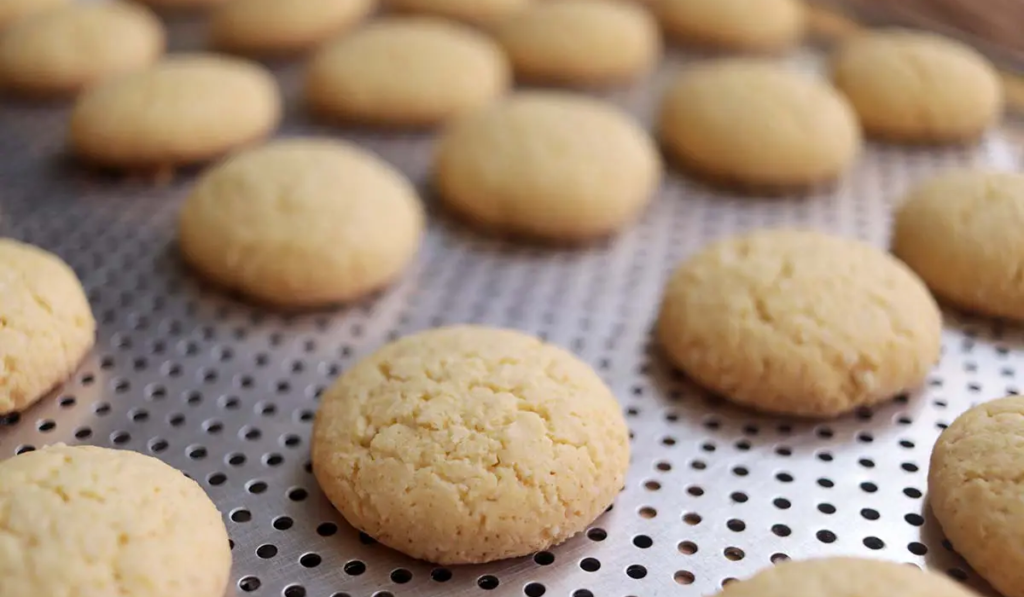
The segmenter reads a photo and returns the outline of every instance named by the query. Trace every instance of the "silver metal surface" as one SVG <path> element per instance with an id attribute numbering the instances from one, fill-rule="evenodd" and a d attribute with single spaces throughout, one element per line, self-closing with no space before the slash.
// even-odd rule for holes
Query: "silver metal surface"
<path id="1" fill-rule="evenodd" d="M 998 326 L 983 319 L 948 313 L 943 356 L 925 389 L 913 396 L 834 422 L 814 423 L 759 416 L 708 397 L 671 373 L 650 341 L 650 329 L 664 279 L 676 263 L 713 238 L 761 226 L 802 224 L 885 244 L 891 206 L 909 184 L 942 168 L 977 163 L 1005 167 L 1019 164 L 1021 136 L 1010 128 L 989 135 L 978 147 L 928 151 L 872 146 L 843 185 L 810 196 L 765 200 L 717 193 L 672 173 L 641 223 L 614 239 L 580 251 L 532 247 L 479 236 L 433 210 L 430 231 L 417 264 L 396 287 L 357 305 L 307 315 L 282 316 L 227 297 L 197 281 L 178 261 L 174 242 L 176 209 L 192 180 L 190 172 L 163 186 L 87 172 L 64 155 L 66 107 L 5 103 L 0 110 L 1 232 L 55 251 L 79 272 L 101 325 L 96 348 L 71 381 L 36 407 L 0 425 L 0 457 L 57 441 L 114 446 L 156 455 L 199 481 L 224 513 L 234 545 L 234 578 L 240 595 L 301 597 L 453 595 L 610 596 L 703 595 L 783 558 L 851 554 L 931 566 L 981 586 L 944 541 L 923 500 L 929 452 L 939 430 L 969 405 L 1017 391 L 1024 368 L 1024 335 L 1019 328 Z M 589 532 L 537 557 L 480 566 L 436 568 L 385 549 L 347 526 L 321 495 L 308 468 L 308 443 L 317 394 L 360 355 L 399 335 L 455 322 L 482 322 L 528 330 L 570 348 L 597 368 L 618 395 L 633 434 L 633 462 L 627 485 L 612 509 Z M 332 133 L 359 140 L 424 184 L 429 165 L 431 137 L 426 134 L 374 134 L 325 130 L 305 120 L 294 94 L 299 68 L 279 68 L 291 105 L 286 133 Z M 659 88 L 683 59 L 677 55 L 645 84 L 607 96 L 649 121 Z M 797 56 L 796 64 L 814 68 L 814 56 Z"/>

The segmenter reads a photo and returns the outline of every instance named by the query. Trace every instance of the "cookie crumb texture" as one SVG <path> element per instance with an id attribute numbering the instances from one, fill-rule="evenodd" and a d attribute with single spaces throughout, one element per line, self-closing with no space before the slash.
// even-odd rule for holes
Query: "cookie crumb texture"
<path id="1" fill-rule="evenodd" d="M 73 596 L 78 597 L 224 597 L 232 564 L 226 528 L 216 508 L 196 483 L 158 460 L 132 452 L 92 447 L 57 446 L 15 457 L 0 463 L 0 595 L 11 597 Z"/>
<path id="2" fill-rule="evenodd" d="M 923 283 L 901 262 L 865 243 L 810 231 L 783 229 L 757 232 L 716 242 L 680 266 L 667 284 L 656 332 L 670 359 L 701 385 L 736 402 L 764 411 L 803 416 L 828 417 L 840 415 L 857 407 L 880 402 L 919 385 L 937 361 L 941 344 L 941 313 Z"/>
<path id="3" fill-rule="evenodd" d="M 659 133 L 666 147 L 683 168 L 722 185 L 762 191 L 785 191 L 831 182 L 845 172 L 862 152 L 862 134 L 853 109 L 846 100 L 830 86 L 766 60 L 745 58 L 717 60 L 688 69 L 668 88 L 660 110 Z"/>
<path id="4" fill-rule="evenodd" d="M 934 34 L 889 28 L 854 36 L 839 48 L 831 61 L 835 85 L 850 99 L 868 135 L 877 138 L 906 143 L 957 143 L 975 140 L 1001 117 L 1004 101 L 1002 87 L 996 69 L 983 55 L 967 45 Z"/>
<path id="5" fill-rule="evenodd" d="M 1024 320 L 1024 220 L 1024 175 L 1011 172 L 953 170 L 913 187 L 896 213 L 893 236 L 893 252 L 917 272 L 938 297 L 962 308 L 993 316 Z"/>
<path id="6" fill-rule="evenodd" d="M 797 561 L 787 561 L 766 569 L 747 580 L 730 583 L 716 597 L 874 597 L 885 595 L 897 595 L 901 597 L 973 597 L 975 593 L 946 576 L 896 562 L 850 557 L 834 557 Z"/>
<path id="7" fill-rule="evenodd" d="M 496 30 L 496 37 L 508 53 L 518 78 L 523 81 L 574 86 L 615 85 L 635 79 L 650 71 L 661 54 L 660 36 L 657 24 L 644 7 L 619 0 L 561 0 L 536 3 L 501 23 Z"/>
<path id="8" fill-rule="evenodd" d="M 628 432 L 615 397 L 591 368 L 566 351 L 519 332 L 482 327 L 460 326 L 431 330 L 393 342 L 347 371 L 323 397 L 314 428 L 312 450 L 314 471 L 324 492 L 350 523 L 389 546 L 414 557 L 441 564 L 478 563 L 525 555 L 560 543 L 584 529 L 604 511 L 622 488 L 629 461 Z"/>
<path id="9" fill-rule="evenodd" d="M 370 13 L 376 4 L 373 0 L 243 0 L 230 2 L 218 8 L 211 16 L 209 27 L 211 43 L 215 47 L 224 51 L 256 55 L 277 55 L 298 53 L 315 46 L 355 25 Z"/>
<path id="10" fill-rule="evenodd" d="M 522 91 L 506 100 L 451 123 L 437 144 L 434 180 L 445 205 L 480 227 L 551 242 L 581 242 L 609 235 L 636 220 L 649 202 L 662 177 L 662 164 L 656 145 L 632 117 L 613 106 L 587 97 L 561 92 Z"/>
<path id="11" fill-rule="evenodd" d="M 96 326 L 89 303 L 75 273 L 59 258 L 38 248 L 9 239 L 0 239 L 0 415 L 26 408 L 70 376 L 94 344 Z"/>
<path id="12" fill-rule="evenodd" d="M 145 68 L 158 60 L 165 50 L 165 34 L 161 22 L 150 10 L 133 3 L 112 0 L 104 2 L 76 4 L 24 21 L 11 27 L 0 40 L 0 82 L 6 90 L 26 95 L 39 96 L 73 94 L 104 79 Z"/>
<path id="13" fill-rule="evenodd" d="M 802 40 L 806 26 L 806 12 L 802 3 L 796 0 L 658 0 L 651 3 L 667 36 L 677 42 L 686 45 L 726 51 L 738 51 L 752 53 L 774 53 L 793 47 Z"/>
<path id="14" fill-rule="evenodd" d="M 278 141 L 232 156 L 203 175 L 185 202 L 180 216 L 179 243 L 186 261 L 212 281 L 272 305 L 297 308 L 322 306 L 363 296 L 390 283 L 414 259 L 424 231 L 424 210 L 409 180 L 383 160 L 355 146 L 340 141 L 300 138 Z"/>
<path id="15" fill-rule="evenodd" d="M 1024 397 L 1011 396 L 979 405 L 963 413 L 942 433 L 933 450 L 929 471 L 928 498 L 930 505 L 946 536 L 956 549 L 976 571 L 1006 597 L 1024 597 L 1024 502 L 1020 499 L 1024 492 Z"/>
<path id="16" fill-rule="evenodd" d="M 174 166 L 206 161 L 238 147 L 260 140 L 275 129 L 281 118 L 281 98 L 276 82 L 270 72 L 253 62 L 211 54 L 183 54 L 168 58 L 149 69 L 113 79 L 87 89 L 78 99 L 71 115 L 70 140 L 72 147 L 80 157 L 101 166 L 129 168 L 152 168 Z"/>

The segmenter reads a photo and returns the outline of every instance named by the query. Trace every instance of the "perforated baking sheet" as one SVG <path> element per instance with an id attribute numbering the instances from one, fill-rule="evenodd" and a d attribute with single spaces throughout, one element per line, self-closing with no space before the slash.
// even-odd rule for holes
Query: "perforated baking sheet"
<path id="1" fill-rule="evenodd" d="M 606 596 L 704 595 L 781 559 L 844 554 L 878 557 L 935 568 L 983 587 L 947 543 L 925 507 L 926 469 L 931 447 L 940 429 L 973 403 L 1017 392 L 1024 369 L 1024 334 L 1021 329 L 947 311 L 943 356 L 922 392 L 827 424 L 759 416 L 708 397 L 671 372 L 651 342 L 650 331 L 663 282 L 679 261 L 712 239 L 761 226 L 806 225 L 886 245 L 890 208 L 908 185 L 944 167 L 976 165 L 1017 168 L 1024 132 L 1009 124 L 974 147 L 924 151 L 873 145 L 842 186 L 807 196 L 766 200 L 718 193 L 671 173 L 641 223 L 616 238 L 582 250 L 539 248 L 478 236 L 432 208 L 430 230 L 417 263 L 395 287 L 360 304 L 313 314 L 282 316 L 227 297 L 197 281 L 178 261 L 174 239 L 176 211 L 195 174 L 183 171 L 168 185 L 92 173 L 74 164 L 64 153 L 66 108 L 4 102 L 0 108 L 0 232 L 56 251 L 79 272 L 101 325 L 96 348 L 70 382 L 30 411 L 0 422 L 0 458 L 56 441 L 119 447 L 155 455 L 197 479 L 224 513 L 234 546 L 233 584 L 240 595 L 300 597 L 465 595 Z M 309 470 L 308 441 L 318 393 L 361 355 L 400 335 L 460 321 L 522 328 L 571 349 L 597 369 L 619 397 L 633 436 L 631 473 L 614 507 L 584 533 L 550 552 L 490 565 L 442 568 L 407 559 L 347 526 L 321 494 Z M 295 89 L 302 69 L 276 67 L 290 99 L 285 134 L 340 134 L 378 152 L 419 182 L 428 203 L 429 134 L 374 134 L 324 129 L 304 118 Z M 649 81 L 605 96 L 649 122 L 659 90 L 674 69 L 685 67 L 686 57 L 674 54 Z M 193 45 L 202 36 L 188 25 L 174 26 L 177 46 Z M 800 68 L 816 68 L 816 56 L 800 53 L 791 59 Z"/>

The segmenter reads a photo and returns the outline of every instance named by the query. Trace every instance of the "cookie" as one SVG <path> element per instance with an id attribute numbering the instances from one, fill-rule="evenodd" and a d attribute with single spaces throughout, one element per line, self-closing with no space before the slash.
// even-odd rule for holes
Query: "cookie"
<path id="1" fill-rule="evenodd" d="M 229 0 L 133 0 L 162 11 L 192 11 L 202 9 L 206 9 L 229 2 Z"/>
<path id="2" fill-rule="evenodd" d="M 910 143 L 959 143 L 975 139 L 1000 118 L 1003 110 L 1003 93 L 998 74 L 987 58 L 965 44 L 929 33 L 895 29 L 870 32 L 853 36 L 838 49 L 832 60 L 832 75 L 836 86 L 849 98 L 869 136 L 890 141 Z"/>
<path id="3" fill-rule="evenodd" d="M 932 451 L 928 481 L 928 502 L 943 531 L 956 550 L 973 568 L 1005 597 L 1024 597 L 1024 553 L 1019 549 L 1024 535 L 1024 512 L 1021 502 L 1024 483 L 1024 397 L 1012 396 L 979 405 L 960 415 L 939 437 Z"/>
<path id="4" fill-rule="evenodd" d="M 685 45 L 716 50 L 752 53 L 775 53 L 794 47 L 802 41 L 806 26 L 805 6 L 798 0 L 760 0 L 753 2 L 746 0 L 659 0 L 652 5 L 665 33 L 670 39 Z"/>
<path id="5" fill-rule="evenodd" d="M 888 561 L 848 557 L 832 557 L 799 561 L 788 561 L 763 570 L 747 580 L 729 583 L 715 597 L 872 597 L 882 595 L 898 595 L 902 597 L 973 597 L 975 593 L 944 575 L 922 570 L 912 566 Z"/>
<path id="6" fill-rule="evenodd" d="M 232 560 L 227 533 L 221 515 L 197 483 L 159 460 L 133 452 L 91 447 L 71 447 L 58 445 L 0 461 L 0 573 L 0 593 L 6 597 L 76 596 L 167 597 L 224 597 L 227 588 Z"/>
<path id="7" fill-rule="evenodd" d="M 757 231 L 715 242 L 681 265 L 668 281 L 657 323 L 657 336 L 670 361 L 707 389 L 737 403 L 767 412 L 812 417 L 835 417 L 859 407 L 881 402 L 920 385 L 939 357 L 942 321 L 940 311 L 922 281 L 899 261 L 867 244 L 807 230 L 782 229 Z"/>
<path id="8" fill-rule="evenodd" d="M 96 325 L 88 300 L 75 273 L 58 257 L 35 247 L 9 239 L 0 238 L 0 415 L 25 409 L 36 402 L 72 374 L 94 344 Z"/>
<path id="9" fill-rule="evenodd" d="M 77 100 L 71 116 L 69 141 L 74 152 L 87 161 L 106 167 L 121 168 L 145 168 L 174 166 L 206 161 L 233 149 L 263 139 L 275 129 L 281 117 L 281 99 L 275 80 L 267 70 L 257 64 L 238 59 L 208 54 L 174 55 L 146 70 L 108 80 L 86 90 Z"/>
<path id="10" fill-rule="evenodd" d="M 374 0 L 306 0 L 299 2 L 292 0 L 244 0 L 225 4 L 214 11 L 209 22 L 210 43 L 215 48 L 223 51 L 260 56 L 292 54 L 302 52 L 319 45 L 330 38 L 353 27 L 371 11 L 375 4 Z"/>
<path id="11" fill-rule="evenodd" d="M 896 213 L 892 240 L 893 252 L 916 271 L 938 297 L 962 308 L 984 314 L 1024 321 L 1024 278 L 1019 274 L 1024 268 L 1024 240 L 1019 232 L 1024 228 L 1024 175 L 1009 172 L 953 170 L 913 187 Z"/>
<path id="12" fill-rule="evenodd" d="M 432 15 L 456 20 L 479 26 L 491 26 L 514 14 L 532 2 L 532 0 L 382 0 L 384 8 L 393 12 Z"/>
<path id="13" fill-rule="evenodd" d="M 629 462 L 629 434 L 615 397 L 591 368 L 566 351 L 516 331 L 470 326 L 458 326 L 427 331 L 392 342 L 346 371 L 322 397 L 312 433 L 312 467 L 321 488 L 349 523 L 386 545 L 416 558 L 444 565 L 485 562 L 526 555 L 561 543 L 587 527 L 610 505 L 622 487 Z"/>
<path id="14" fill-rule="evenodd" d="M 854 112 L 846 100 L 827 85 L 768 61 L 738 58 L 715 61 L 689 69 L 670 85 L 661 104 L 658 128 L 662 142 L 681 166 L 695 174 L 726 186 L 770 191 L 798 189 L 832 181 L 849 169 L 862 150 L 862 136 Z"/>
<path id="15" fill-rule="evenodd" d="M 165 34 L 159 19 L 148 10 L 136 4 L 113 0 L 108 2 L 76 4 L 21 21 L 8 29 L 0 40 L 0 85 L 9 92 L 38 96 L 64 95 L 76 93 L 85 87 L 107 78 L 142 69 L 157 61 L 165 49 Z"/>
<path id="16" fill-rule="evenodd" d="M 410 264 L 418 249 L 424 226 L 424 213 L 414 189 L 402 174 L 379 158 L 341 141 L 298 138 L 278 141 L 233 156 L 203 174 L 183 206 L 180 217 L 179 242 L 184 259 L 209 280 L 259 301 L 282 307 L 304 308 L 317 307 L 358 298 L 389 284 Z"/>
<path id="17" fill-rule="evenodd" d="M 4 30 L 15 22 L 24 18 L 51 10 L 71 3 L 71 0 L 4 0 L 0 5 L 0 30 Z"/>
<path id="18" fill-rule="evenodd" d="M 597 100 L 563 92 L 521 92 L 506 100 L 452 123 L 439 140 L 435 159 L 434 182 L 444 204 L 465 219 L 483 228 L 549 241 L 574 242 L 605 236 L 637 219 L 659 184 L 662 169 L 656 146 L 643 129 L 623 111 Z"/>
<path id="19" fill-rule="evenodd" d="M 534 4 L 498 25 L 495 31 L 497 38 L 510 58 L 517 78 L 529 83 L 581 86 L 596 86 L 622 83 L 638 78 L 651 70 L 661 53 L 660 36 L 656 22 L 642 6 L 619 0 L 562 0 Z"/>
<path id="20" fill-rule="evenodd" d="M 306 78 L 306 99 L 311 109 L 321 116 L 345 123 L 400 127 L 420 127 L 434 125 L 459 114 L 474 110 L 491 102 L 506 91 L 510 83 L 510 68 L 500 48 L 486 36 L 462 25 L 428 17 L 409 17 L 380 20 L 322 49 L 313 59 Z"/>

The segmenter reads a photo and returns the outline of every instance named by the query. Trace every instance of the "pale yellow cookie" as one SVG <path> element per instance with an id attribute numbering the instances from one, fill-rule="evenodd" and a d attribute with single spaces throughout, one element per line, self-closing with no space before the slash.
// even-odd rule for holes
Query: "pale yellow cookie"
<path id="1" fill-rule="evenodd" d="M 189 11 L 209 8 L 235 0 L 133 0 L 163 11 Z M 306 0 L 294 0 L 297 2 Z"/>
<path id="2" fill-rule="evenodd" d="M 801 0 L 656 0 L 652 5 L 666 35 L 673 40 L 686 45 L 720 50 L 759 53 L 773 53 L 788 49 L 801 43 L 806 27 L 806 11 Z"/>
<path id="3" fill-rule="evenodd" d="M 0 30 L 5 29 L 17 21 L 26 17 L 46 12 L 70 3 L 72 0 L 2 0 L 0 3 Z"/>
<path id="4" fill-rule="evenodd" d="M 27 408 L 69 377 L 94 345 L 96 325 L 89 303 L 75 273 L 59 258 L 38 248 L 9 239 L 0 238 L 0 415 Z"/>
<path id="5" fill-rule="evenodd" d="M 727 584 L 715 597 L 874 597 L 889 596 L 912 597 L 975 597 L 974 592 L 942 574 L 926 571 L 897 562 L 847 557 L 832 557 L 799 561 L 788 561 L 765 569 L 748 579 Z"/>
<path id="6" fill-rule="evenodd" d="M 366 16 L 375 6 L 375 0 L 240 0 L 230 2 L 215 10 L 211 16 L 209 27 L 210 42 L 213 47 L 230 52 L 254 55 L 273 55 L 290 54 L 305 51 L 354 26 Z"/>
<path id="7" fill-rule="evenodd" d="M 619 0 L 561 0 L 532 5 L 497 26 L 496 37 L 510 57 L 517 78 L 526 82 L 566 85 L 604 85 L 620 83 L 635 79 L 651 70 L 661 53 L 660 35 L 656 23 L 644 7 Z"/>
<path id="8" fill-rule="evenodd" d="M 669 88 L 660 108 L 659 131 L 662 142 L 683 167 L 701 176 L 730 186 L 786 190 L 830 182 L 843 174 L 861 153 L 862 137 L 854 112 L 846 100 L 827 84 L 767 61 L 740 58 L 715 61 L 687 69 Z"/>
<path id="9" fill-rule="evenodd" d="M 28 453 L 0 462 L 0 595 L 11 597 L 75 596 L 80 597 L 225 597 L 232 560 L 227 532 L 219 512 L 197 483 L 157 459 L 133 452 L 91 447 L 70 447 L 59 445 Z"/>
<path id="10" fill-rule="evenodd" d="M 963 413 L 941 435 L 933 448 L 928 481 L 928 501 L 945 534 L 956 550 L 976 571 L 1006 597 L 1024 597 L 1024 512 L 1021 496 L 1024 492 L 1024 477 L 1021 464 L 1024 460 L 1024 397 L 1012 396 L 979 405 Z"/>
<path id="11" fill-rule="evenodd" d="M 346 371 L 323 396 L 312 434 L 312 468 L 324 493 L 352 525 L 387 545 L 410 556 L 441 564 L 479 563 L 521 556 L 561 543 L 592 524 L 622 489 L 629 462 L 629 435 L 615 396 L 590 367 L 566 351 L 519 332 L 485 327 L 459 326 L 422 332 L 391 343 Z"/>
<path id="12" fill-rule="evenodd" d="M 209 54 L 174 55 L 149 69 L 109 80 L 89 89 L 79 97 L 71 116 L 69 141 L 74 151 L 82 158 L 102 166 L 129 168 L 164 167 L 206 161 L 235 148 L 263 139 L 275 129 L 281 117 L 281 99 L 275 80 L 265 68 L 247 61 Z"/>
<path id="13" fill-rule="evenodd" d="M 444 203 L 467 220 L 483 227 L 544 240 L 574 242 L 608 235 L 637 219 L 659 184 L 662 168 L 656 145 L 629 115 L 610 105 L 587 97 L 555 92 L 521 92 L 502 102 L 453 123 L 442 135 L 436 151 L 434 181 Z"/>
<path id="14" fill-rule="evenodd" d="M 963 142 L 977 138 L 1001 117 L 1003 109 L 1003 92 L 998 73 L 988 60 L 975 50 L 959 42 L 928 33 L 895 29 L 874 31 L 853 36 L 838 49 L 832 61 L 833 77 L 836 85 L 852 102 L 866 131 L 870 136 L 898 142 L 928 143 Z"/>
<path id="15" fill-rule="evenodd" d="M 76 4 L 24 20 L 8 29 L 0 39 L 0 85 L 7 91 L 30 95 L 54 95 L 73 94 L 104 79 L 144 68 L 159 60 L 165 49 L 165 33 L 158 18 L 140 5 L 119 0 Z"/>
<path id="16" fill-rule="evenodd" d="M 872 246 L 856 241 L 805 230 L 783 229 L 757 231 L 715 242 L 681 265 L 667 283 L 657 325 L 657 335 L 669 359 L 698 383 L 728 399 L 763 411 L 803 416 L 830 417 L 891 398 L 922 383 L 939 356 L 942 324 L 941 313 L 924 284 L 902 263 Z"/>
<path id="17" fill-rule="evenodd" d="M 453 19 L 476 25 L 485 26 L 493 25 L 514 14 L 532 2 L 534 0 L 382 0 L 384 7 L 394 12 L 424 14 Z"/>
<path id="18" fill-rule="evenodd" d="M 315 113 L 338 121 L 371 125 L 417 127 L 435 125 L 454 116 L 477 109 L 491 102 L 504 93 L 510 85 L 510 68 L 500 48 L 486 36 L 463 25 L 427 17 L 407 17 L 380 20 L 323 48 L 314 58 L 308 70 L 306 82 L 306 101 Z"/>
<path id="19" fill-rule="evenodd" d="M 423 209 L 413 187 L 402 174 L 379 158 L 345 142 L 311 138 L 282 140 L 233 156 L 203 175 L 185 202 L 180 218 L 179 244 L 186 261 L 212 281 L 262 302 L 285 307 L 317 307 L 361 297 L 390 283 L 407 267 L 417 253 L 424 226 Z"/>
<path id="20" fill-rule="evenodd" d="M 995 316 L 1024 320 L 1024 226 L 1024 174 L 1007 172 L 954 170 L 939 175 L 913 188 L 896 213 L 892 242 L 893 252 L 919 274 L 937 296 L 965 309 Z"/>

